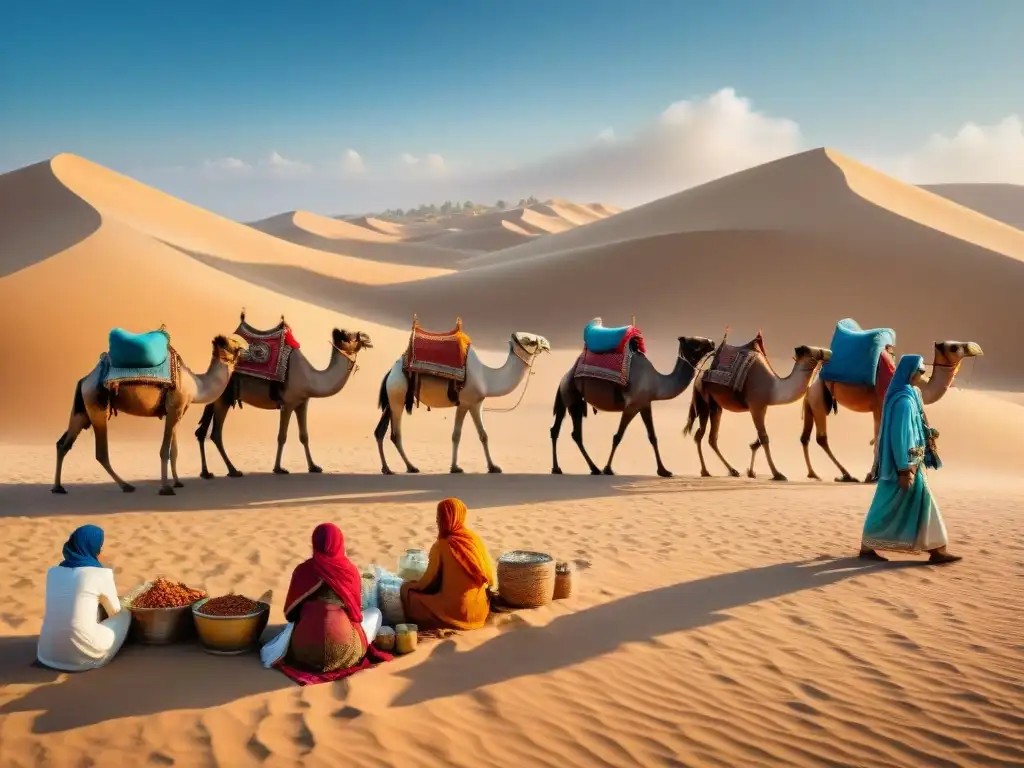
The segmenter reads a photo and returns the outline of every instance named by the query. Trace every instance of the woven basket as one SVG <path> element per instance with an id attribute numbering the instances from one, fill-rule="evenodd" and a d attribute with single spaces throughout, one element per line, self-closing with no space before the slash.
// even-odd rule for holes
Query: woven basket
<path id="1" fill-rule="evenodd" d="M 574 576 L 574 570 L 569 562 L 560 561 L 556 563 L 555 572 L 555 579 L 553 599 L 557 600 L 569 598 L 573 592 Z"/>
<path id="2" fill-rule="evenodd" d="M 132 602 L 152 586 L 153 581 L 147 581 L 133 589 L 121 599 L 122 608 L 129 610 L 133 616 L 132 628 L 137 639 L 142 643 L 157 645 L 173 643 L 195 632 L 192 617 L 192 604 L 173 608 L 133 608 Z"/>
<path id="3" fill-rule="evenodd" d="M 555 563 L 549 554 L 517 550 L 504 553 L 498 559 L 497 570 L 499 594 L 504 601 L 513 607 L 524 608 L 534 608 L 549 604 L 553 599 L 555 576 Z"/>

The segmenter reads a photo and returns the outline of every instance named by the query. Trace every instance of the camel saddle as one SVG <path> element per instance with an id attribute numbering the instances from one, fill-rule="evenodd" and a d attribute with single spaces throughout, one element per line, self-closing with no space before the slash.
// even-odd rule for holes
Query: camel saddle
<path id="1" fill-rule="evenodd" d="M 822 365 L 820 376 L 823 381 L 858 386 L 868 386 L 873 387 L 879 384 L 879 369 L 882 368 L 882 377 L 886 375 L 886 365 L 882 359 L 886 352 L 886 346 L 896 347 L 896 335 L 893 329 L 888 328 L 862 329 L 856 321 L 847 317 L 837 323 L 830 346 L 832 357 Z"/>
<path id="2" fill-rule="evenodd" d="M 466 366 L 471 338 L 462 331 L 462 319 L 457 317 L 455 327 L 449 331 L 442 333 L 426 331 L 419 325 L 418 318 L 414 315 L 409 344 L 402 360 L 403 372 L 411 379 L 426 375 L 449 381 L 448 396 L 450 401 L 457 404 L 460 391 L 465 384 L 466 376 Z M 418 402 L 418 382 L 416 397 Z"/>
<path id="3" fill-rule="evenodd" d="M 632 324 L 618 327 L 604 327 L 602 318 L 596 317 L 585 326 L 583 335 L 585 349 L 598 354 L 623 351 L 633 338 L 638 338 L 638 351 L 645 352 L 642 332 Z"/>
<path id="4" fill-rule="evenodd" d="M 283 317 L 278 325 L 268 330 L 259 330 L 246 323 L 244 309 L 235 333 L 245 339 L 248 344 L 248 350 L 242 355 L 235 368 L 235 373 L 262 379 L 279 384 L 286 380 L 291 352 L 300 347 Z"/>
<path id="5" fill-rule="evenodd" d="M 628 384 L 631 362 L 635 352 L 632 345 L 628 344 L 620 351 L 613 351 L 601 353 L 585 348 L 578 358 L 573 369 L 573 379 L 594 379 L 606 381 L 625 388 Z"/>
<path id="6" fill-rule="evenodd" d="M 121 328 L 114 328 L 108 334 L 108 355 L 111 365 L 120 368 L 154 368 L 163 365 L 168 359 L 170 335 L 162 325 L 158 330 L 142 333 L 134 333 Z"/>
<path id="7" fill-rule="evenodd" d="M 115 366 L 109 353 L 101 353 L 100 362 L 103 367 L 101 376 L 102 386 L 115 396 L 120 385 L 146 385 L 155 386 L 165 389 L 175 389 L 178 383 L 182 362 L 180 357 L 173 347 L 168 346 L 165 358 L 160 364 L 153 366 Z"/>
<path id="8" fill-rule="evenodd" d="M 730 388 L 736 392 L 742 391 L 748 374 L 756 359 L 760 356 L 767 361 L 767 356 L 764 347 L 762 335 L 759 331 L 753 340 L 738 346 L 726 344 L 724 339 L 719 346 L 708 367 L 702 375 L 702 382 Z"/>

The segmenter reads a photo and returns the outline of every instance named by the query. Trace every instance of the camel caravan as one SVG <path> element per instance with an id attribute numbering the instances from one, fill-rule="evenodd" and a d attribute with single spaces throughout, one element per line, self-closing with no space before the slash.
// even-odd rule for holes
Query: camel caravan
<path id="1" fill-rule="evenodd" d="M 862 329 L 852 318 L 836 324 L 830 349 L 805 345 L 795 347 L 791 372 L 778 376 L 768 357 L 761 332 L 745 345 L 728 345 L 728 331 L 720 344 L 700 336 L 680 336 L 672 371 L 661 374 L 647 357 L 645 340 L 633 317 L 629 325 L 606 328 L 599 316 L 583 327 L 583 349 L 556 389 L 551 429 L 552 474 L 561 475 L 556 444 L 567 412 L 572 422 L 572 436 L 592 475 L 613 475 L 612 461 L 629 425 L 638 414 L 644 423 L 660 477 L 672 477 L 661 458 L 651 404 L 677 398 L 693 383 L 684 436 L 693 433 L 703 478 L 710 476 L 703 453 L 704 437 L 731 477 L 741 475 L 719 451 L 718 436 L 723 412 L 749 413 L 755 430 L 747 476 L 754 479 L 757 454 L 762 447 L 774 481 L 788 479 L 775 465 L 765 424 L 767 408 L 802 401 L 803 425 L 801 440 L 809 478 L 821 480 L 812 467 L 809 448 L 811 434 L 841 472 L 838 482 L 857 482 L 829 449 L 826 420 L 841 409 L 873 414 L 876 451 L 868 483 L 877 479 L 877 439 L 886 391 L 894 375 L 896 336 L 891 328 Z M 118 413 L 166 420 L 161 448 L 161 495 L 173 495 L 183 485 L 177 473 L 177 427 L 190 404 L 205 406 L 195 435 L 199 443 L 202 479 L 211 479 L 204 445 L 208 434 L 232 478 L 244 476 L 229 459 L 223 440 L 224 422 L 234 406 L 280 411 L 274 474 L 289 474 L 280 464 L 291 419 L 295 415 L 309 473 L 323 472 L 313 459 L 309 445 L 308 414 L 310 400 L 338 395 L 356 371 L 359 351 L 374 348 L 368 333 L 333 329 L 330 340 L 331 354 L 327 367 L 319 371 L 308 361 L 285 318 L 268 331 L 247 324 L 244 307 L 234 334 L 215 336 L 207 372 L 195 375 L 171 345 L 167 328 L 136 334 L 117 327 L 109 332 L 108 347 L 90 373 L 77 382 L 68 428 L 58 440 L 53 493 L 66 494 L 61 478 L 63 461 L 83 429 L 94 429 L 97 460 L 125 493 L 136 490 L 113 470 L 109 459 L 107 424 Z M 407 456 L 402 441 L 402 416 L 417 407 L 455 409 L 450 474 L 462 474 L 458 459 L 465 416 L 471 416 L 484 452 L 488 473 L 502 473 L 493 459 L 483 421 L 486 399 L 508 396 L 523 387 L 513 410 L 523 400 L 536 360 L 552 348 L 546 338 L 526 331 L 510 334 L 505 363 L 495 369 L 482 363 L 459 317 L 453 329 L 443 333 L 424 330 L 414 314 L 408 345 L 381 380 L 378 403 L 382 415 L 374 431 L 383 475 L 394 475 L 385 456 L 384 439 L 388 432 L 408 474 L 420 472 Z M 935 403 L 950 389 L 964 360 L 984 354 L 975 342 L 943 341 L 934 343 L 933 373 L 920 385 L 923 404 Z M 594 463 L 583 444 L 583 425 L 588 410 L 621 414 L 604 468 Z"/>

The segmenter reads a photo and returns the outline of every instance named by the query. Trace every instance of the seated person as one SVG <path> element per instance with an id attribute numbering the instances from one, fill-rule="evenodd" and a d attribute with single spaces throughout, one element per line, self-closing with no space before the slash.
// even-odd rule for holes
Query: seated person
<path id="1" fill-rule="evenodd" d="M 488 618 L 490 607 L 488 589 L 496 587 L 495 566 L 483 542 L 477 534 L 465 526 L 467 509 L 463 502 L 454 498 L 446 498 L 437 505 L 438 538 L 430 550 L 427 570 L 421 580 L 402 584 L 401 595 L 406 620 L 422 629 L 448 629 L 469 630 L 481 628 Z"/>
<path id="2" fill-rule="evenodd" d="M 285 617 L 292 624 L 287 648 L 272 648 L 280 642 L 278 638 L 268 643 L 265 660 L 273 649 L 273 665 L 281 663 L 294 665 L 318 672 L 332 672 L 360 665 L 382 624 L 382 613 L 377 609 L 362 610 L 360 572 L 345 554 L 343 532 L 333 523 L 323 523 L 316 527 L 312 536 L 313 556 L 299 565 L 293 572 L 285 604 Z"/>
<path id="3" fill-rule="evenodd" d="M 84 525 L 75 530 L 64 545 L 62 563 L 48 569 L 45 590 L 45 614 L 37 645 L 37 659 L 39 663 L 54 669 L 72 672 L 104 667 L 117 653 L 126 639 L 131 622 L 131 612 L 122 609 L 115 585 L 113 571 L 103 566 L 98 559 L 104 540 L 104 530 L 94 525 Z"/>

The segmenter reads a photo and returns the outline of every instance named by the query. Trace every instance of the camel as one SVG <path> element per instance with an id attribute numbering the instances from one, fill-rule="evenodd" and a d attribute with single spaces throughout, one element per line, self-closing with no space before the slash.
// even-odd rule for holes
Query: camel
<path id="1" fill-rule="evenodd" d="M 709 419 L 710 423 L 709 445 L 727 469 L 730 476 L 738 478 L 739 472 L 728 463 L 718 448 L 718 432 L 723 411 L 750 412 L 758 437 L 750 444 L 751 456 L 747 476 L 755 479 L 754 465 L 758 449 L 763 446 L 774 481 L 784 481 L 788 479 L 776 468 L 771 455 L 765 421 L 768 407 L 796 402 L 804 395 L 812 378 L 821 366 L 831 355 L 831 350 L 807 345 L 797 347 L 794 352 L 794 365 L 789 375 L 783 378 L 775 373 L 763 352 L 759 337 L 740 348 L 754 353 L 754 359 L 741 390 L 737 392 L 725 385 L 705 381 L 706 370 L 699 375 L 695 382 L 687 422 L 682 433 L 687 436 L 692 430 L 695 420 L 699 417 L 700 425 L 694 436 L 701 465 L 701 477 L 710 477 L 702 451 L 702 442 Z"/>
<path id="2" fill-rule="evenodd" d="M 57 442 L 57 457 L 53 493 L 60 494 L 68 493 L 61 482 L 62 463 L 81 432 L 91 426 L 94 430 L 97 460 L 125 493 L 133 492 L 136 488 L 119 477 L 110 464 L 107 433 L 108 411 L 113 414 L 120 412 L 144 418 L 165 418 L 164 433 L 160 450 L 161 468 L 160 495 L 175 495 L 174 488 L 183 487 L 176 469 L 177 449 L 176 428 L 190 405 L 212 403 L 220 397 L 227 386 L 235 366 L 249 345 L 241 337 L 218 335 L 212 341 L 212 356 L 207 372 L 196 375 L 178 357 L 179 375 L 175 388 L 167 389 L 150 384 L 120 384 L 112 394 L 103 385 L 105 363 L 101 362 L 86 376 L 77 383 L 68 428 Z M 168 481 L 168 461 L 173 479 L 173 487 Z"/>
<path id="3" fill-rule="evenodd" d="M 884 393 L 879 394 L 874 386 L 857 386 L 833 382 L 825 382 L 819 377 L 810 385 L 804 398 L 803 411 L 803 428 L 801 439 L 809 478 L 821 480 L 811 465 L 809 447 L 812 425 L 816 434 L 816 441 L 843 475 L 835 478 L 836 482 L 858 482 L 835 457 L 829 446 L 826 428 L 826 423 L 830 412 L 837 413 L 839 405 L 854 413 L 872 413 L 874 420 L 874 436 L 870 443 L 875 446 L 881 422 Z M 943 341 L 934 343 L 933 374 L 921 386 L 923 404 L 928 405 L 941 399 L 950 388 L 964 359 L 984 355 L 982 348 L 974 342 Z M 874 463 L 872 469 L 865 478 L 865 482 L 871 482 L 877 478 Z"/>
<path id="4" fill-rule="evenodd" d="M 612 468 L 613 458 L 629 424 L 639 414 L 643 421 L 655 455 L 658 476 L 671 478 L 672 474 L 662 463 L 653 421 L 652 402 L 675 399 L 690 385 L 699 362 L 716 348 L 714 342 L 707 338 L 679 336 L 677 358 L 671 374 L 659 373 L 646 356 L 636 351 L 637 339 L 629 341 L 634 353 L 630 365 L 627 384 L 622 386 L 613 381 L 595 378 L 575 378 L 576 365 L 560 380 L 554 404 L 554 422 L 550 430 L 552 445 L 552 474 L 563 474 L 557 459 L 557 443 L 562 423 L 567 410 L 572 421 L 572 438 L 578 447 L 589 467 L 591 475 L 614 475 Z M 597 412 L 621 412 L 619 427 L 613 437 L 611 451 L 603 470 L 599 469 L 590 458 L 583 444 L 582 429 L 588 403 Z"/>
<path id="5" fill-rule="evenodd" d="M 403 358 L 399 358 L 384 377 L 380 388 L 379 405 L 382 415 L 374 433 L 379 451 L 383 474 L 392 475 L 384 453 L 384 437 L 390 423 L 392 440 L 409 473 L 418 473 L 419 469 L 409 461 L 402 444 L 401 429 L 402 409 L 411 414 L 415 398 L 429 408 L 456 408 L 452 438 L 451 474 L 463 473 L 457 461 L 463 423 L 467 413 L 471 416 L 484 451 L 488 472 L 494 474 L 502 472 L 501 468 L 493 462 L 482 418 L 483 403 L 486 398 L 505 396 L 514 391 L 528 375 L 537 356 L 552 349 L 549 343 L 543 336 L 522 332 L 511 334 L 507 359 L 500 368 L 492 368 L 484 364 L 470 345 L 466 357 L 465 382 L 455 403 L 450 396 L 452 381 L 427 374 L 418 374 L 408 377 L 403 368 Z"/>
<path id="6" fill-rule="evenodd" d="M 307 425 L 309 399 L 330 397 L 341 391 L 358 368 L 355 358 L 360 350 L 372 348 L 372 341 L 367 333 L 333 329 L 331 342 L 332 348 L 331 358 L 326 369 L 317 371 L 297 348 L 290 353 L 286 378 L 277 397 L 273 391 L 276 383 L 240 372 L 235 372 L 229 385 L 220 398 L 206 406 L 195 434 L 199 443 L 203 480 L 215 477 L 208 469 L 205 450 L 205 440 L 211 422 L 213 426 L 211 438 L 227 468 L 229 477 L 242 477 L 243 473 L 234 467 L 227 454 L 223 442 L 223 424 L 236 401 L 264 410 L 280 409 L 280 417 L 275 464 L 273 470 L 274 474 L 290 474 L 280 465 L 291 417 L 294 412 L 298 424 L 299 438 L 305 453 L 309 473 L 321 473 L 323 469 L 312 460 Z"/>

